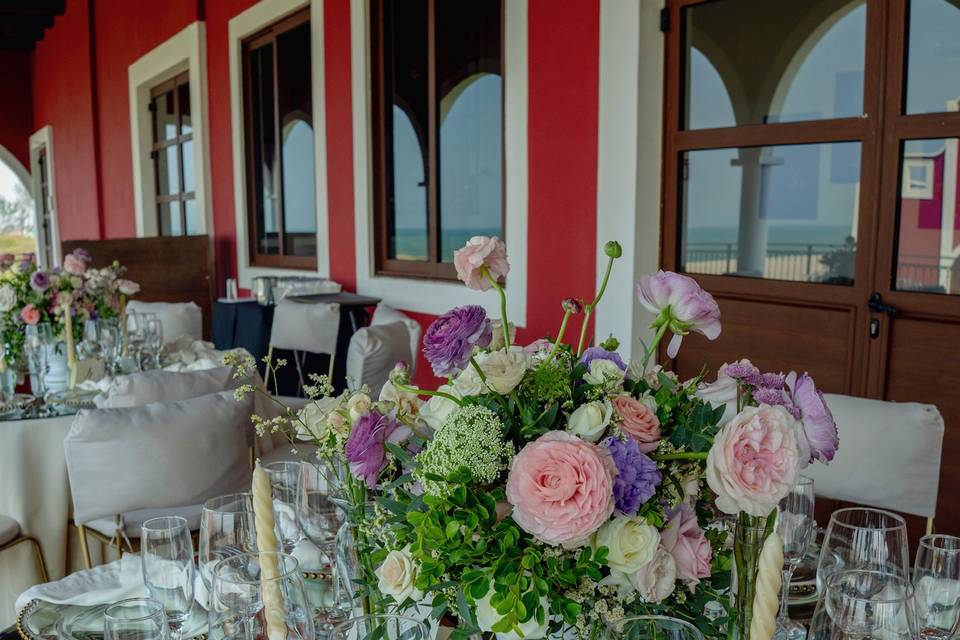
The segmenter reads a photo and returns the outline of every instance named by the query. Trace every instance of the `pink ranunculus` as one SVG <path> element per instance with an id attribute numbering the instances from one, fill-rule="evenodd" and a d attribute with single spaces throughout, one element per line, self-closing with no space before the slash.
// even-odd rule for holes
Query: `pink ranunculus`
<path id="1" fill-rule="evenodd" d="M 523 347 L 523 351 L 526 353 L 533 354 L 549 351 L 553 346 L 553 342 L 543 338 L 540 338 Z"/>
<path id="2" fill-rule="evenodd" d="M 667 322 L 674 336 L 669 345 L 667 355 L 673 359 L 679 350 L 682 336 L 691 330 L 701 333 L 710 340 L 714 340 L 721 334 L 720 309 L 713 297 L 701 288 L 699 284 L 691 277 L 671 272 L 659 271 L 655 274 L 642 276 L 639 280 L 636 288 L 638 300 L 645 309 L 657 315 L 657 323 Z"/>
<path id="3" fill-rule="evenodd" d="M 573 548 L 586 545 L 591 534 L 610 518 L 615 509 L 612 490 L 616 468 L 609 453 L 603 449 L 566 432 L 550 431 L 528 444 L 517 454 L 512 462 L 506 488 L 506 498 L 513 506 L 512 518 L 521 528 L 545 543 Z"/>
<path id="4" fill-rule="evenodd" d="M 621 419 L 619 426 L 624 433 L 638 442 L 640 451 L 646 454 L 657 449 L 661 437 L 660 422 L 656 412 L 643 402 L 629 395 L 619 395 L 610 399 L 614 410 Z"/>
<path id="5" fill-rule="evenodd" d="M 75 275 L 82 275 L 86 269 L 86 264 L 82 259 L 71 253 L 66 256 L 63 261 L 63 269 L 69 273 Z"/>
<path id="6" fill-rule="evenodd" d="M 785 383 L 790 395 L 790 399 L 794 407 L 799 410 L 804 436 L 809 444 L 811 462 L 815 459 L 825 462 L 832 461 L 839 446 L 839 439 L 836 423 L 822 394 L 816 387 L 812 378 L 806 373 L 798 376 L 794 371 L 787 376 Z"/>
<path id="7" fill-rule="evenodd" d="M 794 485 L 799 474 L 800 454 L 797 438 L 801 425 L 781 406 L 763 405 L 759 407 L 748 407 L 732 418 L 718 433 L 707 457 L 707 480 L 710 487 L 717 495 L 716 505 L 723 512 L 732 515 L 742 511 L 754 516 L 767 516 Z"/>
<path id="8" fill-rule="evenodd" d="M 30 325 L 35 325 L 40 321 L 41 314 L 38 308 L 33 304 L 28 304 L 21 309 L 20 314 L 21 319 L 26 323 Z"/>
<path id="9" fill-rule="evenodd" d="M 674 558 L 678 578 L 685 581 L 691 588 L 696 586 L 701 578 L 709 577 L 711 572 L 712 548 L 699 525 L 695 511 L 689 504 L 682 504 L 673 514 L 661 533 L 661 544 Z"/>
<path id="10" fill-rule="evenodd" d="M 484 272 L 484 266 L 495 281 L 508 274 L 510 267 L 506 257 L 506 244 L 496 237 L 474 236 L 469 240 L 465 246 L 454 253 L 454 263 L 459 279 L 472 289 L 483 291 L 490 289 L 492 285 Z"/>

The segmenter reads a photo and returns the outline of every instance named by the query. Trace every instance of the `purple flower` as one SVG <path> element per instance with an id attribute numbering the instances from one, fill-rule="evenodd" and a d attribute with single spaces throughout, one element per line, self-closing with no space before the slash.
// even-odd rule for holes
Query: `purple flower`
<path id="1" fill-rule="evenodd" d="M 623 441 L 615 437 L 610 437 L 603 442 L 610 452 L 617 470 L 617 474 L 614 480 L 613 493 L 617 510 L 626 515 L 632 516 L 636 514 L 640 506 L 652 497 L 662 480 L 662 474 L 658 471 L 656 463 L 640 451 L 638 443 L 633 437 Z"/>
<path id="2" fill-rule="evenodd" d="M 88 263 L 92 261 L 92 257 L 90 253 L 86 250 L 82 248 L 76 248 L 72 253 L 78 258 Z"/>
<path id="3" fill-rule="evenodd" d="M 744 378 L 745 383 L 758 387 L 764 387 L 778 390 L 783 389 L 785 381 L 785 375 L 781 373 L 765 373 L 761 374 L 757 373 Z"/>
<path id="4" fill-rule="evenodd" d="M 738 362 L 728 364 L 725 368 L 725 374 L 731 378 L 745 381 L 750 378 L 761 375 L 759 371 L 749 360 L 744 359 Z"/>
<path id="5" fill-rule="evenodd" d="M 39 293 L 42 293 L 50 287 L 50 279 L 47 273 L 43 271 L 37 271 L 32 274 L 30 281 L 30 285 L 33 290 Z"/>
<path id="6" fill-rule="evenodd" d="M 591 347 L 585 350 L 581 358 L 580 362 L 586 366 L 589 372 L 591 362 L 595 360 L 609 360 L 618 366 L 623 372 L 628 367 L 616 351 L 609 351 L 600 347 Z"/>
<path id="7" fill-rule="evenodd" d="M 377 483 L 379 475 L 386 462 L 385 444 L 397 428 L 399 424 L 394 420 L 375 411 L 371 411 L 360 417 L 349 436 L 345 448 L 345 455 L 350 465 L 351 472 L 357 477 L 364 480 L 368 487 L 374 487 Z"/>
<path id="8" fill-rule="evenodd" d="M 691 330 L 702 334 L 710 340 L 714 340 L 721 334 L 720 309 L 713 297 L 701 288 L 695 280 L 689 277 L 672 272 L 659 271 L 655 274 L 643 276 L 639 279 L 636 289 L 638 299 L 644 308 L 657 315 L 654 326 L 658 328 L 665 324 L 674 335 L 668 346 L 667 355 L 673 359 L 678 353 L 683 336 Z"/>
<path id="9" fill-rule="evenodd" d="M 783 406 L 795 419 L 799 420 L 801 416 L 798 408 L 792 404 L 792 403 L 782 390 L 766 387 L 759 387 L 753 390 L 752 395 L 753 399 L 759 404 L 764 404 L 774 406 Z"/>
<path id="10" fill-rule="evenodd" d="M 839 440 L 836 423 L 824 399 L 823 395 L 815 386 L 813 379 L 806 373 L 798 376 L 795 371 L 786 376 L 786 384 L 792 403 L 799 411 L 805 435 L 809 443 L 811 459 L 826 462 L 832 461 L 839 446 Z"/>
<path id="11" fill-rule="evenodd" d="M 492 326 L 483 308 L 474 304 L 456 308 L 441 316 L 430 325 L 425 334 L 423 351 L 432 368 L 435 375 L 443 377 L 451 376 L 466 367 L 472 355 L 474 347 L 486 347 L 492 340 Z"/>

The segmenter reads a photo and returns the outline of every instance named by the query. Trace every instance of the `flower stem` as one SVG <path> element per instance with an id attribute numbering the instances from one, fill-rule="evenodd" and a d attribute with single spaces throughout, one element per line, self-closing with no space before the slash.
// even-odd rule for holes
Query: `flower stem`
<path id="1" fill-rule="evenodd" d="M 708 456 L 708 452 L 675 452 L 677 453 L 672 453 L 660 455 L 651 455 L 650 457 L 656 461 L 687 460 L 706 460 Z"/>
<path id="2" fill-rule="evenodd" d="M 565 310 L 564 314 L 558 333 L 557 337 L 548 357 L 544 362 L 544 364 L 550 363 L 553 359 L 563 339 L 569 319 L 572 314 L 572 310 Z"/>
<path id="3" fill-rule="evenodd" d="M 416 395 L 437 396 L 447 399 L 454 402 L 459 406 L 463 406 L 461 400 L 451 394 L 437 390 L 433 390 L 433 391 L 400 384 L 393 384 L 398 390 Z"/>
<path id="4" fill-rule="evenodd" d="M 501 315 L 501 325 L 504 340 L 505 350 L 509 350 L 510 345 L 509 326 L 507 315 L 506 293 L 497 281 L 490 273 L 488 268 L 484 265 L 483 270 L 484 274 L 498 293 L 500 297 Z"/>
<path id="5" fill-rule="evenodd" d="M 586 337 L 587 330 L 591 314 L 600 301 L 605 291 L 615 258 L 610 255 L 600 287 L 593 302 L 585 305 L 585 313 L 576 354 L 578 359 L 582 353 Z"/>
<path id="6" fill-rule="evenodd" d="M 653 340 L 647 348 L 644 354 L 642 363 L 644 371 L 646 371 L 647 365 L 650 359 L 657 349 L 660 342 L 668 329 L 669 322 L 663 321 L 658 328 Z"/>

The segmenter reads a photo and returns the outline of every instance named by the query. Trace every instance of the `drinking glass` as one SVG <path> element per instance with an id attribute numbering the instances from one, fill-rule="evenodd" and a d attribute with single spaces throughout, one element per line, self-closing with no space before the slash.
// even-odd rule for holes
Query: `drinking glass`
<path id="1" fill-rule="evenodd" d="M 919 628 L 921 637 L 942 640 L 954 637 L 960 629 L 960 538 L 953 536 L 940 534 L 926 535 L 921 539 L 917 551 L 913 574 L 913 580 Z"/>
<path id="2" fill-rule="evenodd" d="M 145 322 L 144 333 L 144 344 L 145 348 L 152 361 L 149 365 L 155 369 L 161 368 L 161 358 L 163 345 L 164 343 L 162 322 L 155 316 L 147 317 Z"/>
<path id="3" fill-rule="evenodd" d="M 144 314 L 133 312 L 126 314 L 126 357 L 132 357 L 134 363 L 138 370 L 142 370 L 141 363 L 141 354 L 144 342 L 145 320 Z"/>
<path id="4" fill-rule="evenodd" d="M 390 614 L 370 614 L 348 619 L 334 626 L 329 635 L 329 640 L 360 640 L 368 638 L 376 638 L 380 640 L 428 640 L 431 632 L 425 623 L 409 617 Z"/>
<path id="5" fill-rule="evenodd" d="M 874 571 L 909 579 L 909 556 L 906 523 L 900 516 L 883 510 L 857 507 L 838 510 L 832 514 L 825 533 L 818 563 L 817 576 L 818 592 L 822 594 L 830 575 L 840 571 Z"/>
<path id="6" fill-rule="evenodd" d="M 163 605 L 173 640 L 179 640 L 183 625 L 189 616 L 194 598 L 194 567 L 192 538 L 187 521 L 184 517 L 171 516 L 152 518 L 143 523 L 141 534 L 141 558 L 144 583 L 150 596 Z"/>
<path id="7" fill-rule="evenodd" d="M 813 615 L 808 636 L 809 640 L 864 640 L 870 638 L 881 638 L 885 640 L 912 640 L 918 636 L 915 612 L 913 586 L 902 576 L 877 571 L 853 570 L 834 572 L 827 581 L 826 591 L 821 598 Z"/>
<path id="8" fill-rule="evenodd" d="M 100 320 L 100 346 L 101 350 L 100 355 L 104 360 L 108 374 L 112 376 L 115 372 L 116 368 L 116 364 L 121 355 L 123 338 L 121 328 L 119 324 L 116 320 Z"/>
<path id="9" fill-rule="evenodd" d="M 100 333 L 101 333 L 99 320 L 89 319 L 84 321 L 82 333 L 81 341 L 78 347 L 81 357 L 88 358 L 100 355 L 101 343 Z"/>
<path id="10" fill-rule="evenodd" d="M 701 632 L 689 622 L 665 616 L 644 616 L 628 617 L 606 625 L 606 639 L 611 640 L 704 640 Z"/>
<path id="11" fill-rule="evenodd" d="M 48 344 L 50 344 L 52 333 L 48 324 L 29 325 L 25 325 L 25 349 L 31 374 L 31 385 L 34 395 L 42 400 L 46 394 L 46 386 L 45 381 L 48 364 Z"/>
<path id="12" fill-rule="evenodd" d="M 224 558 L 257 551 L 252 493 L 237 493 L 213 498 L 206 501 L 202 509 L 200 526 L 198 564 L 202 582 L 209 592 L 212 588 L 212 576 L 214 565 Z"/>
<path id="13" fill-rule="evenodd" d="M 104 640 L 166 640 L 170 637 L 163 606 L 155 600 L 150 598 L 130 598 L 115 603 L 107 607 L 104 613 Z"/>
<path id="14" fill-rule="evenodd" d="M 778 627 L 774 637 L 778 640 L 803 640 L 806 634 L 806 628 L 798 622 L 790 620 L 788 612 L 789 588 L 794 571 L 805 555 L 815 529 L 814 512 L 814 481 L 801 475 L 797 483 L 780 503 L 777 524 L 777 530 L 782 540 L 785 564 L 782 570 L 782 589 L 779 614 L 777 620 Z"/>
<path id="15" fill-rule="evenodd" d="M 291 555 L 273 552 L 238 554 L 218 562 L 213 571 L 213 590 L 208 615 L 211 640 L 242 637 L 246 640 L 273 638 L 278 636 L 275 624 L 282 624 L 281 634 L 290 640 L 314 640 L 314 630 L 311 612 L 297 560 Z"/>
<path id="16" fill-rule="evenodd" d="M 302 471 L 300 461 L 285 461 L 267 464 L 264 468 L 270 481 L 274 513 L 278 538 L 284 553 L 292 553 L 301 537 L 300 529 L 297 523 L 297 516 L 296 512 L 299 482 Z"/>

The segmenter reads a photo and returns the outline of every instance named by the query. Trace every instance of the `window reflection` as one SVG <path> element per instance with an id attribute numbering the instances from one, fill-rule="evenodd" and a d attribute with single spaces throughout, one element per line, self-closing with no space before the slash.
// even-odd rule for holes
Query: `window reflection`
<path id="1" fill-rule="evenodd" d="M 293 255 L 313 255 L 316 241 L 315 188 L 313 129 L 304 118 L 294 118 L 285 125 L 282 146 L 284 228 L 287 247 L 286 253 Z"/>
<path id="2" fill-rule="evenodd" d="M 393 105 L 393 187 L 394 225 L 393 258 L 405 260 L 424 260 L 428 258 L 427 236 L 427 204 L 425 162 L 426 151 L 422 146 L 409 117 L 400 107 Z"/>
<path id="3" fill-rule="evenodd" d="M 960 20 L 960 0 L 910 0 L 909 5 L 909 22 L 906 85 L 906 113 L 911 114 L 957 111 L 960 98 Z"/>

